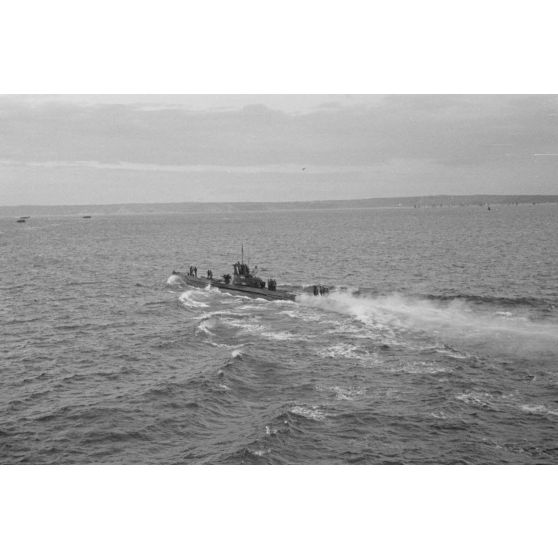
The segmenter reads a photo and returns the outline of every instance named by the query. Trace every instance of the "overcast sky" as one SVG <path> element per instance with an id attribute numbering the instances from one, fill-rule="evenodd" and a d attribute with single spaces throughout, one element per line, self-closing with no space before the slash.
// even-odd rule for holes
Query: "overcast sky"
<path id="1" fill-rule="evenodd" d="M 558 96 L 330 95 L 266 95 L 158 96 L 124 95 L 90 96 L 0 96 L 0 205 L 207 201 L 284 201 L 445 194 L 558 194 Z"/>

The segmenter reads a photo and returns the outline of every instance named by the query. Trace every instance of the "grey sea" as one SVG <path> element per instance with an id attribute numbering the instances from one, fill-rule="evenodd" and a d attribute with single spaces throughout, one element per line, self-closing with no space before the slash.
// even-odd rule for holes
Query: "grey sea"
<path id="1" fill-rule="evenodd" d="M 166 206 L 166 213 L 108 214 L 95 207 L 89 220 L 78 214 L 33 216 L 24 224 L 9 216 L 0 217 L 1 290 L 0 325 L 0 463 L 47 464 L 126 463 L 191 464 L 558 464 L 558 204 L 522 204 L 466 207 L 239 210 L 185 213 Z M 189 288 L 170 272 L 196 265 L 202 273 L 211 268 L 216 276 L 230 272 L 243 242 L 250 265 L 258 265 L 262 278 L 276 277 L 279 287 L 297 292 L 296 302 L 244 298 L 216 290 Z M 319 283 L 330 287 L 330 296 L 312 297 L 306 287 Z"/>

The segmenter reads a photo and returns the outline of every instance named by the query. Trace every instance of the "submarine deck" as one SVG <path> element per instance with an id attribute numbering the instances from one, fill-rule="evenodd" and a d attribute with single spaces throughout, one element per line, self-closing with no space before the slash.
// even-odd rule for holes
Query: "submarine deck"
<path id="1" fill-rule="evenodd" d="M 231 283 L 227 284 L 222 280 L 191 276 L 181 272 L 174 272 L 174 274 L 180 277 L 186 284 L 200 288 L 204 288 L 210 285 L 224 291 L 229 291 L 232 293 L 236 293 L 259 298 L 265 298 L 271 300 L 286 300 L 295 301 L 295 294 L 290 292 L 278 289 L 273 291 L 266 288 L 261 288 L 239 285 L 235 285 Z"/>

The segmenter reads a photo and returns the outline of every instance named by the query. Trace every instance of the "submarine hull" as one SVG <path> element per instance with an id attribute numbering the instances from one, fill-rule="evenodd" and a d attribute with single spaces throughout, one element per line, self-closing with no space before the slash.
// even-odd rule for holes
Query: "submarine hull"
<path id="1" fill-rule="evenodd" d="M 255 298 L 263 298 L 269 300 L 282 300 L 295 301 L 295 294 L 280 289 L 274 290 L 270 290 L 266 288 L 261 288 L 229 283 L 228 284 L 219 279 L 210 279 L 206 277 L 198 277 L 179 272 L 173 272 L 173 275 L 180 277 L 183 282 L 190 286 L 201 288 L 205 288 L 209 285 L 214 288 L 218 288 L 223 291 L 232 294 L 248 296 Z"/>

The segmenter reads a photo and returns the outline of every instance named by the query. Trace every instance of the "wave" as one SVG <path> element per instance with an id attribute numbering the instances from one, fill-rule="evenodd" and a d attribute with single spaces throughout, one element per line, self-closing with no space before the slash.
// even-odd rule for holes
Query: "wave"
<path id="1" fill-rule="evenodd" d="M 217 320 L 213 318 L 208 318 L 201 321 L 196 328 L 196 331 L 207 334 L 208 335 L 213 336 L 215 335 L 212 329 L 216 324 Z"/>
<path id="2" fill-rule="evenodd" d="M 376 365 L 381 361 L 377 354 L 371 354 L 363 348 L 347 343 L 339 343 L 337 344 L 328 346 L 317 351 L 318 355 L 323 358 L 327 358 L 340 359 L 338 358 L 352 359 L 365 362 L 370 365 Z"/>
<path id="3" fill-rule="evenodd" d="M 331 385 L 317 384 L 314 389 L 319 392 L 328 392 L 334 395 L 336 399 L 341 400 L 346 400 L 350 401 L 361 396 L 365 395 L 367 391 L 366 388 L 361 388 L 354 386 L 345 387 L 336 385 Z"/>
<path id="4" fill-rule="evenodd" d="M 231 350 L 231 356 L 233 359 L 240 358 L 241 358 L 243 353 L 242 352 L 239 348 L 238 348 Z"/>
<path id="5" fill-rule="evenodd" d="M 310 406 L 302 405 L 296 405 L 290 408 L 290 413 L 307 418 L 312 420 L 320 422 L 326 419 L 326 414 L 316 405 L 308 405 Z"/>
<path id="6" fill-rule="evenodd" d="M 239 317 L 232 317 L 234 314 L 224 315 L 221 321 L 223 325 L 234 328 L 246 334 L 264 338 L 272 339 L 278 341 L 286 341 L 294 339 L 299 339 L 301 337 L 287 331 L 275 331 L 268 328 L 261 324 L 252 316 L 242 316 L 239 320 Z"/>
<path id="7" fill-rule="evenodd" d="M 525 412 L 533 414 L 548 415 L 558 416 L 558 409 L 551 409 L 541 404 L 535 405 L 531 405 L 525 404 L 521 406 L 521 410 Z"/>
<path id="8" fill-rule="evenodd" d="M 494 408 L 494 396 L 489 393 L 483 392 L 478 392 L 473 391 L 461 393 L 455 396 L 455 400 L 456 399 L 466 404 L 482 408 Z"/>
<path id="9" fill-rule="evenodd" d="M 558 409 L 539 403 L 526 403 L 518 399 L 515 393 L 503 394 L 493 394 L 485 392 L 475 391 L 470 391 L 455 395 L 455 399 L 461 402 L 471 406 L 488 410 L 497 410 L 499 411 L 506 410 L 515 414 L 516 410 L 520 410 L 521 412 L 533 415 L 545 416 L 558 416 Z"/>
<path id="10" fill-rule="evenodd" d="M 190 290 L 186 291 L 180 295 L 179 299 L 183 306 L 187 308 L 204 308 L 210 305 L 195 298 L 199 293 L 203 293 L 203 291 L 196 291 Z"/>
<path id="11" fill-rule="evenodd" d="M 166 283 L 167 286 L 182 286 L 184 285 L 184 281 L 182 280 L 180 276 L 172 274 L 167 280 Z"/>
<path id="12" fill-rule="evenodd" d="M 300 336 L 294 334 L 286 331 L 263 331 L 259 334 L 263 337 L 280 341 L 293 340 L 300 340 Z"/>

